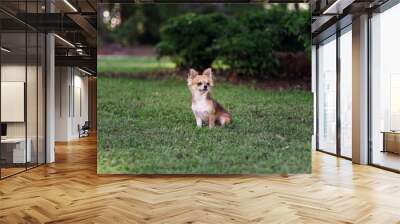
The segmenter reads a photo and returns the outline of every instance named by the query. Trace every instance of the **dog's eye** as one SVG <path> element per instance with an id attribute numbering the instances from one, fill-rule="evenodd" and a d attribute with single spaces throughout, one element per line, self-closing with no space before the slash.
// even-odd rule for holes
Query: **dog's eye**
<path id="1" fill-rule="evenodd" d="M 202 83 L 197 83 L 198 86 L 201 86 Z"/>
<path id="2" fill-rule="evenodd" d="M 211 84 L 208 82 L 205 84 L 208 86 Z"/>

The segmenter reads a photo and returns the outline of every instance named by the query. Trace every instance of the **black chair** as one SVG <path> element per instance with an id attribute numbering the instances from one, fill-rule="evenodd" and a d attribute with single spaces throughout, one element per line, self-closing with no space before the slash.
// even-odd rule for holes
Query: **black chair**
<path id="1" fill-rule="evenodd" d="M 87 137 L 89 135 L 89 131 L 90 127 L 89 121 L 85 121 L 84 125 L 81 128 L 79 124 L 78 126 L 79 136 L 79 138 L 83 137 Z"/>

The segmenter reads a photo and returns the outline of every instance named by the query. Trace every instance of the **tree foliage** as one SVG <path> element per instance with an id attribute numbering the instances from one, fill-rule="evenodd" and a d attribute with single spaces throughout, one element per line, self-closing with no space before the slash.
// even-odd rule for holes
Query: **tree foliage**
<path id="1" fill-rule="evenodd" d="M 182 16 L 176 17 L 168 21 L 161 29 L 161 41 L 157 46 L 158 52 L 160 56 L 170 56 L 179 68 L 187 68 L 191 67 L 201 69 L 211 65 L 212 63 L 219 54 L 216 42 L 223 33 L 224 27 L 228 25 L 228 18 L 222 14 L 217 13 L 202 15 L 198 15 L 193 13 L 189 13 Z"/>
<path id="2" fill-rule="evenodd" d="M 289 10 L 278 6 L 267 10 L 255 11 L 248 11 L 240 16 L 232 16 L 221 13 L 203 14 L 197 14 L 191 13 L 176 17 L 169 20 L 164 24 L 161 30 L 161 41 L 157 46 L 158 52 L 160 57 L 165 56 L 171 57 L 178 67 L 184 69 L 191 67 L 202 69 L 210 66 L 217 61 L 239 74 L 266 77 L 272 77 L 278 75 L 280 68 L 277 52 L 306 52 L 310 51 L 311 40 L 309 35 L 310 23 L 310 15 L 308 11 L 302 10 Z"/>

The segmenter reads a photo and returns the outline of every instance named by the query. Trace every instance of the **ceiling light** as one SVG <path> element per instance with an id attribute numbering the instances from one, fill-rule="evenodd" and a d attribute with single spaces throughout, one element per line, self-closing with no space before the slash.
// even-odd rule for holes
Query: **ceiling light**
<path id="1" fill-rule="evenodd" d="M 67 0 L 63 0 L 65 4 L 67 4 L 74 12 L 78 12 L 78 10 Z"/>
<path id="2" fill-rule="evenodd" d="M 1 47 L 1 49 L 0 47 L 1 51 L 3 51 L 7 53 L 10 53 L 12 51 L 4 47 Z"/>
<path id="3" fill-rule="evenodd" d="M 56 34 L 53 35 L 68 45 L 73 48 L 75 48 L 75 45 L 74 45 L 70 42 L 60 36 Z"/>
<path id="4" fill-rule="evenodd" d="M 78 71 L 79 70 L 84 73 L 90 76 L 93 75 L 87 71 L 82 69 L 78 67 Z"/>
<path id="5" fill-rule="evenodd" d="M 83 49 L 79 48 L 77 48 L 76 51 L 78 54 L 79 55 L 83 55 L 84 54 Z"/>

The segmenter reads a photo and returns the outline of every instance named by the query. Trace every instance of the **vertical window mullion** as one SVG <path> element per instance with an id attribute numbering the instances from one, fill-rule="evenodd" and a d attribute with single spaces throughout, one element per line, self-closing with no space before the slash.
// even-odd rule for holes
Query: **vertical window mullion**
<path id="1" fill-rule="evenodd" d="M 341 101 L 340 92 L 341 73 L 340 58 L 340 40 L 341 32 L 339 28 L 337 28 L 336 37 L 336 152 L 337 156 L 341 156 L 341 119 L 340 114 L 341 110 L 340 105 L 340 99 Z"/>
<path id="2" fill-rule="evenodd" d="M 47 123 L 47 76 L 48 76 L 47 71 L 47 52 L 48 34 L 46 30 L 44 33 L 44 57 L 43 55 L 44 63 L 44 69 L 42 69 L 42 76 L 44 83 L 44 101 L 43 99 L 44 105 L 44 118 L 42 117 L 44 120 L 44 137 L 43 135 L 44 141 L 44 163 L 47 163 Z M 48 13 L 49 2 L 47 0 L 44 2 L 45 6 L 45 13 Z M 44 73 L 44 78 L 43 76 Z"/>
<path id="3" fill-rule="evenodd" d="M 368 154 L 367 159 L 368 164 L 372 164 L 373 163 L 372 132 L 372 88 L 371 84 L 372 74 L 372 66 L 371 62 L 372 50 L 372 43 L 371 38 L 372 40 L 371 27 L 372 13 L 370 10 L 368 13 L 368 23 L 367 28 L 368 26 L 367 35 L 368 42 L 367 44 L 368 48 L 367 59 L 367 67 L 368 65 L 367 74 L 367 81 L 368 85 L 367 94 L 368 109 L 367 113 L 368 121 L 367 127 L 368 137 Z"/>
<path id="4" fill-rule="evenodd" d="M 319 150 L 319 112 L 319 52 L 319 44 L 317 44 L 316 47 L 316 51 L 315 55 L 316 57 L 315 63 L 316 61 L 316 96 L 315 94 L 316 102 L 316 149 Z"/>
<path id="5" fill-rule="evenodd" d="M 40 165 L 39 164 L 39 31 L 37 31 L 36 34 L 36 55 L 37 59 L 36 64 L 36 166 Z M 37 0 L 36 3 L 36 13 L 39 14 L 39 1 Z"/>
<path id="6" fill-rule="evenodd" d="M 2 66 L 2 53 L 0 50 L 0 124 L 2 124 L 1 119 L 1 109 L 2 111 L 1 104 L 1 86 L 2 74 L 1 70 Z M 2 45 L 2 23 L 0 23 L 0 48 Z M 0 162 L 0 179 L 2 179 L 2 168 L 1 159 Z M 2 158 L 1 155 L 2 150 L 2 146 L 1 145 L 3 144 L 0 144 L 0 158 Z"/>
<path id="7" fill-rule="evenodd" d="M 25 133 L 25 170 L 27 170 L 27 157 L 28 159 L 27 151 L 28 147 L 27 136 L 27 130 L 28 132 L 27 126 L 28 122 L 27 117 L 27 84 L 28 78 L 27 80 L 28 66 L 28 26 L 25 22 L 25 89 L 24 87 L 25 93 L 24 92 L 25 97 L 24 104 L 25 109 L 24 107 Z M 25 21 L 27 21 L 27 0 L 25 2 Z"/>

